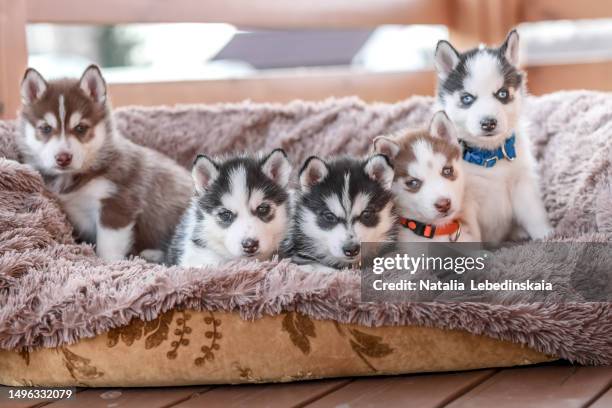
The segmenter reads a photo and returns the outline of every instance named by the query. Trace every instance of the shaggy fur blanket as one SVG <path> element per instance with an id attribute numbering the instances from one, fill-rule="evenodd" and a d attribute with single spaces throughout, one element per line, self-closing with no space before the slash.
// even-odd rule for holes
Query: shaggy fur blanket
<path id="1" fill-rule="evenodd" d="M 534 303 L 516 298 L 510 303 L 360 303 L 360 278 L 354 270 L 334 273 L 305 273 L 286 261 L 236 262 L 215 269 L 166 267 L 134 259 L 108 264 L 98 259 L 90 246 L 75 243 L 63 212 L 34 170 L 17 162 L 14 122 L 0 122 L 0 167 L 0 349 L 51 347 L 72 343 L 129 323 L 134 316 L 149 321 L 172 307 L 235 311 L 246 319 L 295 310 L 317 319 L 328 319 L 371 326 L 390 325 L 418 325 L 461 330 L 519 343 L 549 354 L 584 364 L 612 364 L 612 311 L 608 302 L 560 302 Z M 127 138 L 165 153 L 187 167 L 198 152 L 214 154 L 230 151 L 285 148 L 296 167 L 307 155 L 362 154 L 368 150 L 373 136 L 411 126 L 422 126 L 431 114 L 431 99 L 415 97 L 401 103 L 368 105 L 356 99 L 330 100 L 319 103 L 294 102 L 287 105 L 244 104 L 166 108 L 126 108 L 115 111 L 117 127 Z M 529 99 L 525 109 L 532 122 L 533 149 L 538 161 L 545 204 L 555 229 L 554 241 L 612 242 L 612 95 L 588 92 L 565 92 Z M 556 272 L 537 260 L 517 258 L 511 251 L 501 260 L 524 276 L 549 277 Z"/>

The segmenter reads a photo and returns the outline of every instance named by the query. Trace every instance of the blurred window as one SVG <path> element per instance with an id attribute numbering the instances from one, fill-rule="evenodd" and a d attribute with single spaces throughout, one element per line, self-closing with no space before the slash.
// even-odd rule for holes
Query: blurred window
<path id="1" fill-rule="evenodd" d="M 105 74 L 110 82 L 170 81 L 194 79 L 214 79 L 243 77 L 264 71 L 305 69 L 315 67 L 347 67 L 374 72 L 395 71 L 428 70 L 433 68 L 433 50 L 438 39 L 448 39 L 448 30 L 441 25 L 381 26 L 373 29 L 321 30 L 244 30 L 228 24 L 137 24 L 106 26 L 78 25 L 30 24 L 27 30 L 30 64 L 50 77 L 71 76 L 79 75 L 88 64 L 95 62 L 105 68 Z M 531 65 L 601 61 L 612 59 L 612 20 L 583 20 L 528 23 L 519 26 L 522 38 L 524 62 Z"/>
<path id="2" fill-rule="evenodd" d="M 167 81 L 194 79 L 210 79 L 244 77 L 261 71 L 301 69 L 311 67 L 350 67 L 363 70 L 380 71 L 423 70 L 432 68 L 432 50 L 439 39 L 448 37 L 447 29 L 442 26 L 415 25 L 411 26 L 382 26 L 374 29 L 326 30 L 243 30 L 227 24 L 136 24 L 107 26 L 30 24 L 27 29 L 30 65 L 51 77 L 79 75 L 88 64 L 94 62 L 102 66 L 109 81 L 114 82 Z"/>

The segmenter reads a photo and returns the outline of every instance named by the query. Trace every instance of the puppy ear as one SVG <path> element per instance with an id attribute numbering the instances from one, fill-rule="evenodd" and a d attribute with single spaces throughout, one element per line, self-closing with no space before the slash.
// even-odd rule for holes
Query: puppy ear
<path id="1" fill-rule="evenodd" d="M 97 103 L 103 104 L 106 101 L 107 91 L 106 83 L 98 66 L 93 64 L 92 63 L 84 72 L 79 82 L 80 88 L 84 91 L 87 96 Z"/>
<path id="2" fill-rule="evenodd" d="M 214 181 L 218 177 L 219 173 L 218 167 L 216 163 L 206 155 L 198 155 L 194 162 L 192 170 L 192 177 L 194 181 L 195 188 L 198 194 L 203 194 L 205 191 Z"/>
<path id="3" fill-rule="evenodd" d="M 509 63 L 514 66 L 519 66 L 519 36 L 517 30 L 513 29 L 507 36 L 505 41 L 500 48 L 500 50 Z"/>
<path id="4" fill-rule="evenodd" d="M 444 40 L 440 40 L 437 44 L 435 52 L 434 60 L 434 64 L 439 77 L 442 78 L 446 78 L 458 64 L 460 59 L 459 54 L 453 46 L 449 42 Z"/>
<path id="5" fill-rule="evenodd" d="M 394 177 L 394 170 L 387 156 L 380 154 L 369 157 L 366 163 L 364 169 L 369 178 L 381 184 L 385 190 L 390 190 L 391 188 Z"/>
<path id="6" fill-rule="evenodd" d="M 448 142 L 454 143 L 458 143 L 456 132 L 454 125 L 447 115 L 444 111 L 439 111 L 434 114 L 430 124 L 429 132 L 431 136 L 440 138 Z"/>
<path id="7" fill-rule="evenodd" d="M 264 159 L 260 167 L 263 173 L 274 182 L 282 187 L 286 187 L 289 181 L 292 169 L 291 165 L 284 150 L 280 149 L 275 149 Z"/>
<path id="8" fill-rule="evenodd" d="M 38 100 L 47 89 L 47 83 L 41 74 L 36 70 L 32 68 L 28 68 L 25 72 L 24 76 L 21 83 L 21 100 L 24 105 L 29 105 Z"/>
<path id="9" fill-rule="evenodd" d="M 374 152 L 380 154 L 387 156 L 390 160 L 394 160 L 400 152 L 400 146 L 394 141 L 390 138 L 386 136 L 379 136 L 374 139 L 373 144 L 374 148 Z"/>
<path id="10" fill-rule="evenodd" d="M 327 176 L 329 172 L 326 163 L 321 159 L 316 156 L 311 156 L 306 160 L 299 173 L 299 179 L 301 188 L 303 192 L 308 192 L 311 188 L 324 180 Z"/>

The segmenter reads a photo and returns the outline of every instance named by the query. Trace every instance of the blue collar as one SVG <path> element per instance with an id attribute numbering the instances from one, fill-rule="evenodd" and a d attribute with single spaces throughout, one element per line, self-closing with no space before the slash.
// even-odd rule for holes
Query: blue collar
<path id="1" fill-rule="evenodd" d="M 463 159 L 467 162 L 489 168 L 493 167 L 499 160 L 506 159 L 509 161 L 513 161 L 516 157 L 515 141 L 516 140 L 514 132 L 510 138 L 506 139 L 503 145 L 494 150 L 483 149 L 472 147 L 463 142 L 464 151 L 463 152 Z"/>

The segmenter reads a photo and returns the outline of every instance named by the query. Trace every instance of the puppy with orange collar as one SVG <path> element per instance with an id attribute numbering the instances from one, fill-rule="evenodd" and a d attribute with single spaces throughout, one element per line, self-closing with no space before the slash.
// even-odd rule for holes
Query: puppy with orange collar
<path id="1" fill-rule="evenodd" d="M 465 173 L 462 167 L 461 150 L 454 126 L 445 113 L 441 111 L 435 114 L 427 130 L 408 131 L 390 136 L 379 136 L 374 141 L 374 151 L 385 155 L 394 163 L 395 175 L 392 186 L 401 225 L 398 237 L 399 242 L 476 242 L 480 241 L 480 233 L 476 219 L 475 208 L 469 197 L 465 195 Z"/>

